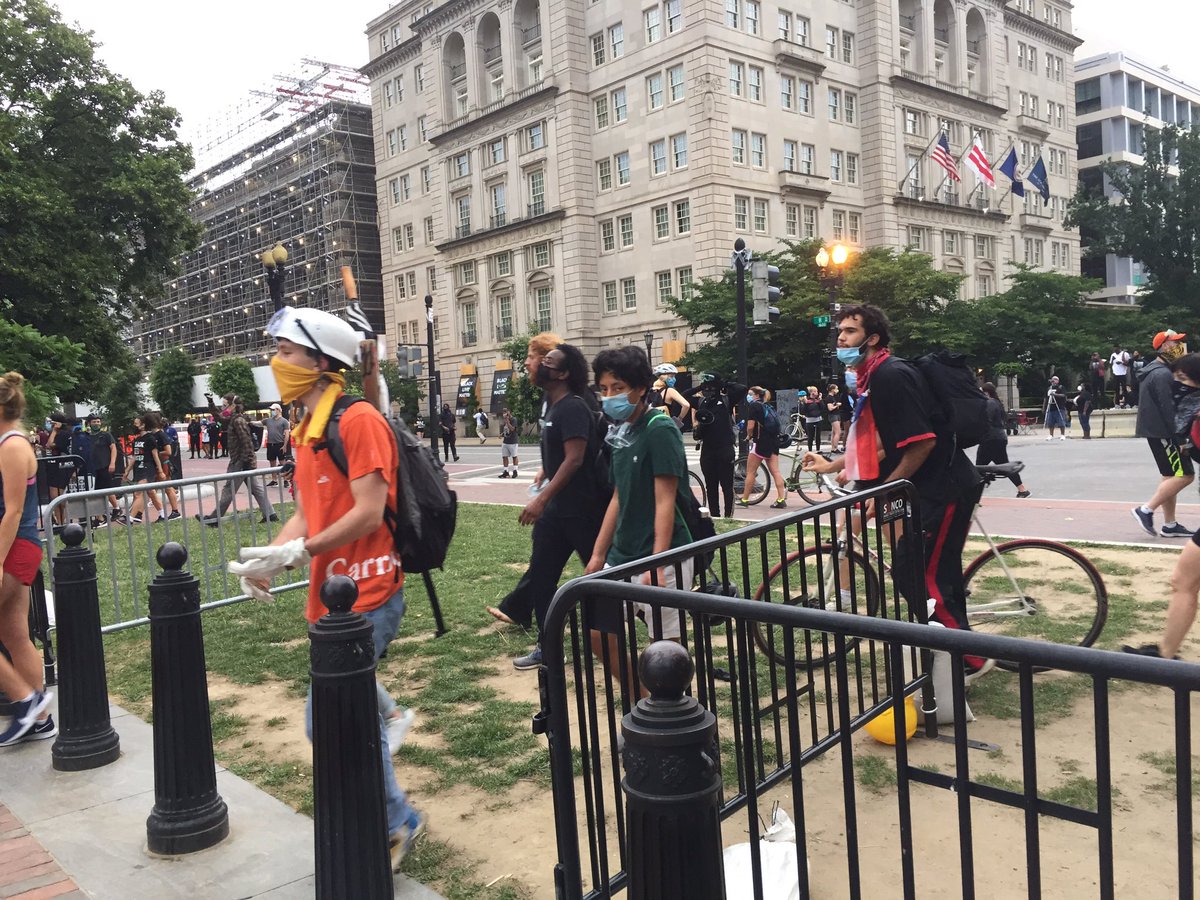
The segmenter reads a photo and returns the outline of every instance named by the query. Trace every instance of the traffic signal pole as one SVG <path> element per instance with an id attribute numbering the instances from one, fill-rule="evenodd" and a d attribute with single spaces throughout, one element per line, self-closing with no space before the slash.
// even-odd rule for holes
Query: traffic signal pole
<path id="1" fill-rule="evenodd" d="M 427 294 L 424 299 L 425 301 L 427 325 L 427 346 L 429 377 L 429 418 L 427 422 L 427 428 L 429 432 L 434 458 L 438 458 L 438 438 L 440 431 L 438 404 L 438 378 L 435 365 L 433 300 L 432 296 Z"/>

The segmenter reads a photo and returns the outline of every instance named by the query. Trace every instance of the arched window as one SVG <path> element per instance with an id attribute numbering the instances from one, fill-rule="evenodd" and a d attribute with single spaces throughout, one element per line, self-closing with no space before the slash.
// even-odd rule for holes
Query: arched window
<path id="1" fill-rule="evenodd" d="M 446 116 L 447 121 L 453 121 L 467 115 L 470 106 L 465 47 L 464 39 L 460 33 L 454 32 L 448 36 L 443 46 L 443 58 Z"/>
<path id="2" fill-rule="evenodd" d="M 920 0 L 899 0 L 899 48 L 900 66 L 903 71 L 925 74 L 924 49 L 924 11 Z"/>
<path id="3" fill-rule="evenodd" d="M 984 17 L 978 8 L 971 8 L 966 17 L 966 57 L 967 69 L 966 74 L 968 91 L 987 96 L 991 94 L 990 65 L 990 50 Z"/>
<path id="4" fill-rule="evenodd" d="M 955 13 L 950 0 L 934 0 L 934 77 L 938 81 L 957 85 L 959 68 L 958 63 L 959 46 L 957 41 Z"/>
<path id="5" fill-rule="evenodd" d="M 516 52 L 516 78 L 519 90 L 543 81 L 544 71 L 542 32 L 540 17 L 540 5 L 538 0 L 517 0 L 514 10 L 513 22 L 514 34 L 513 46 L 519 48 Z"/>
<path id="6" fill-rule="evenodd" d="M 477 69 L 479 81 L 477 92 L 482 107 L 503 99 L 505 91 L 500 23 L 495 13 L 488 12 L 482 16 L 476 31 L 476 47 Z"/>

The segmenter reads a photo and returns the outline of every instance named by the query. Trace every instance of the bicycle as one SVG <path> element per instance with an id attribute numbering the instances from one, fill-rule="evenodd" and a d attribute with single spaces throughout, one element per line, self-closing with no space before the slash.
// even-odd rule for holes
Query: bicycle
<path id="1" fill-rule="evenodd" d="M 977 509 L 973 513 L 973 523 L 989 546 L 964 569 L 967 619 L 972 630 L 1088 647 L 1098 639 L 1107 620 L 1108 594 L 1101 574 L 1082 553 L 1055 541 L 1031 537 L 996 543 L 982 526 Z M 891 565 L 874 551 L 848 524 L 855 516 L 844 516 L 835 542 L 823 541 L 794 552 L 771 569 L 765 582 L 759 585 L 753 599 L 854 613 L 877 615 L 883 594 L 879 570 L 890 575 Z M 817 666 L 826 662 L 832 653 L 808 658 L 805 642 L 797 639 L 795 660 L 782 658 L 782 633 L 760 624 L 754 634 L 760 650 L 778 665 Z M 987 485 L 1023 470 L 1023 463 L 1017 462 L 975 467 Z M 827 487 L 843 496 L 852 493 L 825 475 Z M 998 659 L 997 664 L 1013 671 L 1016 667 Z M 856 643 L 847 639 L 847 650 Z"/>
<path id="2" fill-rule="evenodd" d="M 815 473 L 803 470 L 801 464 L 805 450 L 794 443 L 791 447 L 779 450 L 780 457 L 792 457 L 792 462 L 789 472 L 785 475 L 784 484 L 788 491 L 798 493 L 805 502 L 811 505 L 827 501 L 846 492 L 831 478 L 826 478 Z M 760 502 L 771 492 L 773 478 L 765 465 L 760 465 L 757 470 L 754 485 L 747 502 L 752 506 Z M 734 488 L 737 496 L 741 496 L 745 481 L 746 457 L 740 457 L 735 464 Z M 821 452 L 826 459 L 834 459 L 833 453 Z"/>

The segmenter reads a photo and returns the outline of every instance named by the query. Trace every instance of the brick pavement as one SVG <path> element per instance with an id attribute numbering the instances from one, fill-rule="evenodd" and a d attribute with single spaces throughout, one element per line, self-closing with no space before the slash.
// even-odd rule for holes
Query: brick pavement
<path id="1" fill-rule="evenodd" d="M 57 897 L 66 900 L 86 900 L 87 896 L 19 820 L 4 805 L 0 803 L 0 898 L 7 900 L 40 900 Z"/>

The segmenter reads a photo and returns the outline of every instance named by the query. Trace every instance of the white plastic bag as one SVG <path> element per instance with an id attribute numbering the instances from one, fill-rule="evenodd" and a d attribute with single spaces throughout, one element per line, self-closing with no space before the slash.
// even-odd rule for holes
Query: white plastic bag
<path id="1" fill-rule="evenodd" d="M 759 846 L 763 891 L 763 900 L 800 900 L 797 872 L 797 852 L 795 827 L 786 812 L 776 805 L 772 815 L 772 822 L 763 834 Z M 753 900 L 754 890 L 751 844 L 747 842 L 725 848 L 723 856 L 727 900 Z"/>

